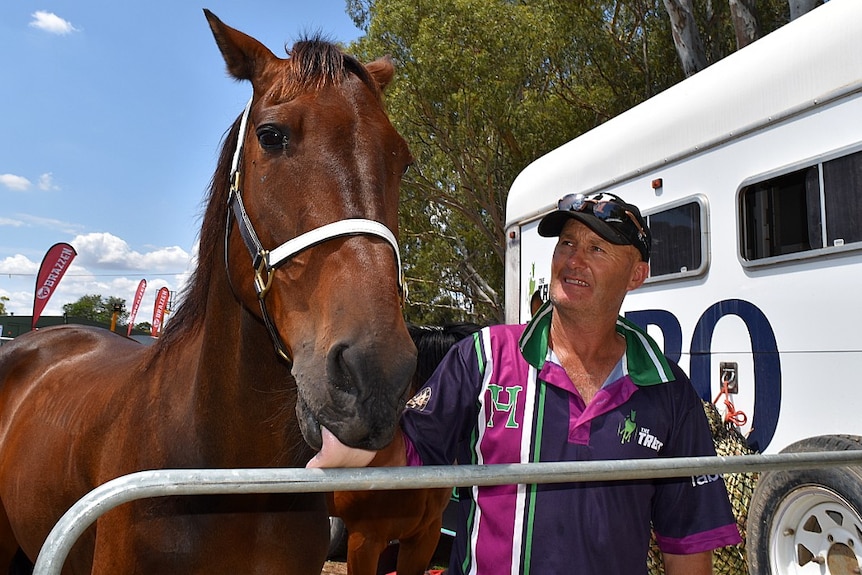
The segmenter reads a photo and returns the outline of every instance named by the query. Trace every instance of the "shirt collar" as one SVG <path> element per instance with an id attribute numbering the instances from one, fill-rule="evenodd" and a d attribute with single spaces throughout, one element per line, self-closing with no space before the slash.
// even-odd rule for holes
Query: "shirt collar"
<path id="1" fill-rule="evenodd" d="M 616 324 L 616 331 L 626 339 L 626 347 L 624 371 L 636 385 L 646 386 L 675 380 L 667 359 L 658 344 L 640 327 L 619 315 Z M 524 359 L 538 370 L 542 369 L 546 360 L 548 351 L 550 326 L 553 309 L 549 300 L 543 304 L 527 324 L 518 344 Z"/>

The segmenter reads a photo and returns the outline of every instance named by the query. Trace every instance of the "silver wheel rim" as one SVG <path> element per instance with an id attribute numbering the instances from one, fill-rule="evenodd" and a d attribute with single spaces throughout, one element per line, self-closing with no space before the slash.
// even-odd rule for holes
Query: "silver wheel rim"
<path id="1" fill-rule="evenodd" d="M 806 485 L 794 490 L 778 504 L 770 530 L 769 545 L 770 562 L 775 572 L 790 575 L 859 575 L 862 571 L 862 517 L 845 499 L 835 492 L 822 486 Z"/>

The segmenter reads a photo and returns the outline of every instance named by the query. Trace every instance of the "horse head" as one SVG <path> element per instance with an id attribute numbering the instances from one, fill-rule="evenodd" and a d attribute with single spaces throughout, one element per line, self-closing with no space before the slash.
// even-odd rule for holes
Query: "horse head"
<path id="1" fill-rule="evenodd" d="M 257 329 L 267 329 L 277 350 L 290 365 L 297 387 L 296 412 L 305 441 L 322 455 L 345 446 L 375 451 L 391 440 L 415 364 L 415 351 L 402 318 L 401 303 L 404 295 L 396 237 L 400 179 L 412 160 L 407 144 L 391 124 L 382 106 L 382 91 L 394 76 L 393 64 L 385 58 L 364 66 L 327 42 L 314 38 L 295 43 L 287 59 L 277 57 L 258 41 L 222 23 L 210 11 L 204 11 L 231 76 L 252 83 L 253 95 L 245 112 L 228 137 L 237 136 L 233 159 L 225 249 L 229 283 L 244 307 L 259 320 Z M 321 463 L 339 465 L 344 461 L 328 460 Z"/>

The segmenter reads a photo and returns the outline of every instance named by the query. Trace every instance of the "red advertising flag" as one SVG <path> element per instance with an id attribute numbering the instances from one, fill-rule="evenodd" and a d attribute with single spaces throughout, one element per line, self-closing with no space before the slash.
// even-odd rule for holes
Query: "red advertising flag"
<path id="1" fill-rule="evenodd" d="M 35 292 L 31 329 L 35 329 L 37 322 L 49 300 L 56 289 L 61 279 L 77 253 L 72 246 L 66 243 L 57 243 L 51 247 L 43 258 L 37 278 Z"/>
<path id="2" fill-rule="evenodd" d="M 159 289 L 156 297 L 154 311 L 151 333 L 153 337 L 159 337 L 161 334 L 163 321 L 165 312 L 169 297 L 169 291 L 167 287 L 163 287 Z"/>
<path id="3" fill-rule="evenodd" d="M 138 285 L 129 317 L 128 324 L 127 336 L 131 336 L 131 334 L 136 316 L 147 285 L 146 279 L 142 279 Z"/>

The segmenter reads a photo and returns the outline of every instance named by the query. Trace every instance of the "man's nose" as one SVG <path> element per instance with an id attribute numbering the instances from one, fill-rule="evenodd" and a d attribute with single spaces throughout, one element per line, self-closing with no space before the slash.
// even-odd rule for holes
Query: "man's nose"
<path id="1" fill-rule="evenodd" d="M 574 246 L 567 255 L 566 264 L 571 267 L 575 267 L 584 263 L 584 251 L 581 247 Z"/>

